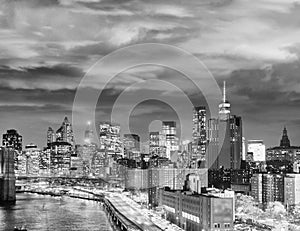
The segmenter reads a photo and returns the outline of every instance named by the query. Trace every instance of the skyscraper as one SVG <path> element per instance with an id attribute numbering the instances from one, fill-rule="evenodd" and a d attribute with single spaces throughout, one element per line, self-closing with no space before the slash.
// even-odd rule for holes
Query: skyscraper
<path id="1" fill-rule="evenodd" d="M 65 117 L 60 128 L 56 131 L 56 141 L 59 142 L 67 142 L 73 146 L 75 145 L 74 141 L 74 137 L 71 123 L 69 122 L 67 117 Z"/>
<path id="2" fill-rule="evenodd" d="M 92 122 L 88 121 L 86 129 L 84 133 L 84 141 L 86 144 L 90 144 L 94 142 L 94 133 L 91 127 L 91 123 Z"/>
<path id="3" fill-rule="evenodd" d="M 167 158 L 171 159 L 174 154 L 178 151 L 178 140 L 176 132 L 176 122 L 174 121 L 163 121 L 162 124 L 162 140 L 166 141 L 165 142 L 166 150 L 166 156 Z"/>
<path id="4" fill-rule="evenodd" d="M 67 142 L 59 141 L 61 142 L 55 142 L 51 143 L 48 147 L 44 149 L 45 155 L 49 157 L 49 161 L 50 173 L 54 175 L 69 175 L 69 173 L 71 165 L 71 156 L 73 152 L 74 154 L 73 148 L 71 144 Z"/>
<path id="5" fill-rule="evenodd" d="M 160 153 L 160 133 L 157 131 L 150 132 L 149 137 L 149 152 L 150 156 L 158 155 L 159 157 Z"/>
<path id="6" fill-rule="evenodd" d="M 18 170 L 16 173 L 20 175 L 24 175 L 37 176 L 39 175 L 40 164 L 40 160 L 41 150 L 36 147 L 38 146 L 34 144 L 30 144 L 25 146 L 25 150 L 22 153 L 18 158 Z"/>
<path id="7" fill-rule="evenodd" d="M 116 124 L 113 124 L 109 122 L 101 122 L 99 126 L 100 130 L 99 132 L 100 132 L 99 138 L 100 140 L 100 148 L 101 150 L 105 150 L 106 153 L 110 155 L 115 155 L 113 154 L 120 155 L 122 152 L 122 148 L 120 134 L 120 125 Z"/>
<path id="8" fill-rule="evenodd" d="M 193 114 L 193 132 L 192 153 L 192 163 L 193 161 L 195 165 L 198 165 L 198 161 L 201 161 L 205 160 L 206 146 L 207 139 L 206 138 L 206 110 L 205 106 L 200 106 L 198 107 L 194 107 Z"/>
<path id="9" fill-rule="evenodd" d="M 140 138 L 138 135 L 134 134 L 124 134 L 123 144 L 124 146 L 124 156 L 127 158 L 131 159 L 135 159 L 140 157 Z"/>
<path id="10" fill-rule="evenodd" d="M 219 106 L 219 118 L 217 119 L 212 118 L 208 122 L 207 136 L 208 142 L 208 149 L 207 158 L 206 158 L 208 162 L 207 167 L 215 169 L 222 167 L 225 169 L 239 169 L 240 167 L 242 157 L 243 149 L 242 121 L 240 116 L 230 115 L 231 109 L 230 103 L 226 98 L 226 86 L 224 81 L 223 92 L 223 99 Z"/>
<path id="11" fill-rule="evenodd" d="M 218 167 L 218 163 L 219 143 L 219 136 L 218 134 L 219 130 L 219 126 L 218 119 L 214 118 L 212 118 L 208 120 L 207 129 L 207 143 L 206 162 L 206 168 L 213 169 L 217 169 Z"/>
<path id="12" fill-rule="evenodd" d="M 231 168 L 231 163 L 232 159 L 231 152 L 231 147 L 230 143 L 231 139 L 230 124 L 230 120 L 231 106 L 229 102 L 226 98 L 226 84 L 224 80 L 223 91 L 223 97 L 222 101 L 219 105 L 219 121 L 218 119 L 219 133 L 218 131 L 220 149 L 218 157 L 218 167 L 223 167 L 227 169 Z"/>
<path id="13" fill-rule="evenodd" d="M 243 150 L 243 146 L 242 123 L 242 118 L 238 116 L 232 115 L 230 117 L 230 159 L 231 163 L 230 168 L 235 169 L 240 169 L 242 157 Z"/>
<path id="14" fill-rule="evenodd" d="M 3 133 L 2 144 L 3 146 L 12 148 L 17 151 L 20 152 L 22 151 L 22 136 L 14 129 L 9 129 L 11 130 L 7 130 L 7 131 L 4 135 Z"/>
<path id="15" fill-rule="evenodd" d="M 56 138 L 54 130 L 50 127 L 49 126 L 47 133 L 47 146 L 52 143 L 56 141 Z"/>

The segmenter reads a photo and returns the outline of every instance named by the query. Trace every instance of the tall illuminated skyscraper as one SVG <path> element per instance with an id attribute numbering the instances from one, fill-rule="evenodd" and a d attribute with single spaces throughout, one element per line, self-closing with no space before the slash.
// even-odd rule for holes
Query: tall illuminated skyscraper
<path id="1" fill-rule="evenodd" d="M 38 147 L 34 144 L 30 144 L 25 146 L 25 152 L 24 150 L 20 156 L 19 154 L 18 161 L 18 171 L 16 171 L 16 174 L 23 175 L 39 176 L 40 160 L 41 150 L 37 148 Z"/>
<path id="2" fill-rule="evenodd" d="M 178 151 L 178 140 L 176 132 L 176 122 L 174 121 L 163 121 L 162 124 L 162 134 L 161 138 L 165 141 L 166 153 L 166 157 L 170 159 L 175 152 Z"/>
<path id="3" fill-rule="evenodd" d="M 99 126 L 100 134 L 99 133 L 100 144 L 100 148 L 101 150 L 105 150 L 106 153 L 110 155 L 115 155 L 113 154 L 120 155 L 122 152 L 122 145 L 120 135 L 120 125 L 111 123 L 109 122 L 101 122 Z"/>
<path id="4" fill-rule="evenodd" d="M 231 138 L 230 125 L 230 120 L 231 106 L 229 102 L 226 97 L 226 83 L 224 80 L 223 91 L 223 97 L 222 101 L 219 105 L 219 133 L 218 131 L 220 149 L 218 157 L 218 167 L 223 167 L 227 169 L 231 168 L 231 160 L 232 162 L 231 151 L 230 142 Z"/>
<path id="5" fill-rule="evenodd" d="M 214 119 L 211 119 L 208 124 L 208 145 L 207 167 L 215 169 L 222 167 L 225 169 L 240 169 L 241 162 L 243 150 L 242 122 L 242 118 L 234 115 L 230 115 L 231 111 L 231 106 L 229 102 L 226 98 L 226 86 L 224 80 L 223 93 L 223 97 L 222 101 L 219 106 L 219 116 L 218 120 Z M 216 154 L 216 146 L 218 146 L 218 150 Z"/>
<path id="6" fill-rule="evenodd" d="M 206 162 L 206 168 L 212 169 L 216 169 L 218 168 L 218 164 L 219 144 L 219 134 L 218 136 L 219 128 L 219 123 L 218 119 L 214 118 L 210 118 L 209 120 L 208 118 L 207 129 L 207 143 Z"/>
<path id="7" fill-rule="evenodd" d="M 124 146 L 124 156 L 127 158 L 131 159 L 135 159 L 140 157 L 140 138 L 138 135 L 134 134 L 124 134 L 123 144 Z"/>
<path id="8" fill-rule="evenodd" d="M 197 166 L 195 167 L 199 167 L 198 164 L 199 161 L 203 161 L 205 160 L 206 146 L 207 139 L 206 134 L 206 110 L 205 106 L 201 106 L 197 107 L 194 107 L 193 114 L 193 131 L 192 152 L 192 161 Z"/>
<path id="9" fill-rule="evenodd" d="M 243 151 L 243 140 L 242 123 L 242 119 L 240 116 L 232 115 L 230 117 L 230 168 L 235 169 L 240 169 Z"/>
<path id="10" fill-rule="evenodd" d="M 160 147 L 159 143 L 160 133 L 158 131 L 152 132 L 150 132 L 149 137 L 149 152 L 150 156 L 159 155 L 160 153 Z"/>
<path id="11" fill-rule="evenodd" d="M 65 117 L 63 122 L 62 123 L 61 127 L 56 131 L 56 141 L 59 142 L 67 142 L 71 144 L 73 146 L 75 145 L 73 132 L 71 123 L 69 121 L 67 117 Z"/>

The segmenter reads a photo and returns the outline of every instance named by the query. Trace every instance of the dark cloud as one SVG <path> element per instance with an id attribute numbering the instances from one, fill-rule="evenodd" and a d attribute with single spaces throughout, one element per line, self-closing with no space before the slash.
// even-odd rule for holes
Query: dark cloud
<path id="1" fill-rule="evenodd" d="M 266 138 L 266 143 L 272 143 L 272 139 L 277 141 L 280 134 L 282 123 L 297 127 L 299 118 L 300 94 L 299 78 L 300 66 L 298 58 L 300 52 L 298 28 L 300 24 L 299 5 L 290 1 L 273 1 L 193 0 L 184 2 L 180 0 L 149 1 L 143 0 L 90 1 L 78 0 L 16 0 L 0 3 L 0 92 L 1 128 L 15 127 L 20 129 L 29 140 L 44 143 L 42 139 L 46 126 L 59 125 L 65 114 L 70 115 L 75 92 L 81 78 L 89 68 L 100 58 L 121 47 L 144 42 L 159 42 L 179 46 L 198 56 L 203 61 L 208 62 L 208 66 L 218 81 L 227 78 L 229 87 L 228 96 L 232 104 L 233 113 L 243 116 L 246 136 L 250 138 Z M 152 74 L 154 78 L 168 81 L 181 89 L 191 100 L 194 105 L 202 105 L 206 103 L 201 94 L 192 84 L 177 73 L 167 70 L 158 72 L 150 71 L 131 73 L 112 83 L 103 91 L 98 106 L 98 118 L 102 119 L 110 114 L 112 106 L 122 91 L 135 81 L 130 79 L 143 79 L 145 75 Z M 145 102 L 134 110 L 132 116 L 136 122 L 135 128 L 143 125 L 143 121 L 172 118 L 174 113 L 167 106 L 152 102 Z M 168 94 L 176 100 L 176 93 L 150 88 L 136 90 L 128 93 L 128 97 L 137 97 L 148 89 L 154 95 Z M 97 92 L 99 86 L 95 84 L 89 89 Z M 160 59 L 169 58 L 166 54 L 161 54 Z M 294 136 L 300 135 L 295 132 L 290 133 Z M 270 67 L 260 68 L 267 65 Z"/>

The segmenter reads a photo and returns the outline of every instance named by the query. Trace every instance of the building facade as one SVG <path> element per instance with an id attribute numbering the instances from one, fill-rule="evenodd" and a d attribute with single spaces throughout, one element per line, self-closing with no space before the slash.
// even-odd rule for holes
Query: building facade
<path id="1" fill-rule="evenodd" d="M 160 138 L 161 143 L 160 146 L 165 146 L 166 148 L 166 156 L 168 159 L 172 159 L 172 157 L 178 150 L 178 141 L 176 129 L 176 122 L 174 121 L 163 121 L 162 124 L 162 132 Z"/>
<path id="2" fill-rule="evenodd" d="M 191 161 L 194 163 L 195 167 L 200 167 L 201 163 L 197 163 L 200 161 L 205 161 L 206 147 L 207 138 L 206 137 L 206 122 L 207 124 L 206 117 L 206 107 L 204 106 L 200 106 L 198 107 L 194 107 L 193 112 L 193 132 L 192 137 L 193 135 L 192 148 L 192 156 Z"/>
<path id="3" fill-rule="evenodd" d="M 120 125 L 111 123 L 109 122 L 101 122 L 99 126 L 99 133 L 100 131 L 99 137 L 100 141 L 99 146 L 100 150 L 104 150 L 109 155 L 121 155 L 122 153 L 122 144 L 120 134 Z"/>
<path id="4" fill-rule="evenodd" d="M 254 174 L 251 179 L 251 196 L 258 202 L 264 204 L 277 201 L 283 203 L 284 201 L 284 176 L 285 175 L 281 174 L 259 173 L 258 174 Z"/>
<path id="5" fill-rule="evenodd" d="M 219 106 L 219 119 L 214 118 L 208 119 L 207 130 L 207 145 L 206 167 L 213 169 L 217 169 L 221 168 L 228 169 L 241 169 L 241 164 L 243 152 L 243 141 L 242 122 L 242 118 L 238 116 L 231 115 L 231 106 L 229 102 L 226 98 L 226 92 L 225 83 L 224 81 L 223 94 L 223 99 Z"/>
<path id="6" fill-rule="evenodd" d="M 225 196 L 219 197 L 214 195 L 204 194 L 195 194 L 188 192 L 179 191 L 167 189 L 160 189 L 159 194 L 159 204 L 164 208 L 165 212 L 165 216 L 168 220 L 186 230 L 191 231 L 197 231 L 201 230 L 210 231 L 216 230 L 214 231 L 229 231 L 233 230 L 234 210 L 234 198 Z"/>
<path id="7" fill-rule="evenodd" d="M 300 174 L 287 174 L 284 179 L 284 203 L 287 207 L 296 205 L 300 205 Z"/>
<path id="8" fill-rule="evenodd" d="M 264 144 L 263 140 L 248 140 L 248 152 L 253 154 L 253 161 L 256 162 L 262 162 L 266 161 L 266 148 Z"/>
<path id="9" fill-rule="evenodd" d="M 158 206 L 158 190 L 164 187 L 168 187 L 171 189 L 182 189 L 185 183 L 187 175 L 194 174 L 199 177 L 201 184 L 199 187 L 208 187 L 208 180 L 207 169 L 198 169 L 186 168 L 182 169 L 174 168 L 170 168 L 164 167 L 166 168 L 149 168 L 148 179 L 148 199 L 151 206 Z"/>
<path id="10" fill-rule="evenodd" d="M 65 142 L 69 143 L 73 147 L 75 146 L 75 142 L 73 132 L 72 125 L 69 121 L 67 117 L 65 117 L 60 128 L 57 130 L 55 134 L 56 142 Z"/>
<path id="11" fill-rule="evenodd" d="M 134 134 L 124 134 L 123 142 L 124 150 L 124 157 L 130 159 L 138 159 L 140 156 L 140 138 L 138 135 Z"/>

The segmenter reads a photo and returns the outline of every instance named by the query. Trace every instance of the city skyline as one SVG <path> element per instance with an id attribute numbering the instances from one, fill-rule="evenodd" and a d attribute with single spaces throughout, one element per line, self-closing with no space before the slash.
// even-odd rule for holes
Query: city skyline
<path id="1" fill-rule="evenodd" d="M 26 135 L 22 135 L 22 133 L 16 128 L 9 128 L 5 130 L 3 130 L 3 135 L 7 132 L 11 130 L 15 130 L 20 134 L 21 134 L 23 138 L 23 142 L 22 141 L 23 148 L 27 145 L 34 144 L 38 146 L 40 148 L 46 147 L 48 143 L 48 135 L 49 129 L 52 129 L 52 127 L 48 127 L 48 132 L 46 128 L 45 136 L 45 140 L 44 138 L 41 145 L 34 140 L 30 140 L 32 141 L 26 143 L 25 139 L 26 140 Z M 283 126 L 281 130 L 276 132 L 279 133 L 277 144 L 276 141 L 271 141 L 275 144 L 272 146 L 265 146 L 269 148 L 270 148 L 278 146 L 282 141 L 281 140 L 282 130 L 286 133 L 288 132 L 289 139 L 291 136 L 291 130 L 287 130 L 287 126 Z M 72 138 L 75 140 L 74 144 L 84 145 L 87 141 L 85 137 L 86 129 L 82 132 L 82 138 L 78 140 L 80 140 L 80 142 L 76 142 L 76 137 Z M 155 129 L 149 130 L 148 136 L 152 134 L 150 133 L 160 132 L 162 131 L 162 127 L 157 126 L 157 122 L 156 125 Z M 188 139 L 179 140 L 180 144 L 183 143 L 188 142 L 186 141 L 193 143 L 193 132 L 191 133 L 191 137 L 192 138 Z M 143 142 L 141 142 L 141 149 L 149 144 L 150 139 L 149 138 Z M 100 143 L 99 138 L 100 140 L 99 132 L 97 132 L 97 133 L 93 139 L 98 144 Z M 121 139 L 124 139 L 127 134 L 123 134 L 122 132 L 122 128 L 120 128 Z M 99 127 L 101 123 L 111 123 L 107 121 L 99 121 L 96 127 Z M 293 143 L 293 139 L 291 139 L 291 146 L 299 146 L 299 144 L 295 143 Z M 253 139 L 248 139 L 245 137 L 246 144 L 250 141 L 255 140 Z M 90 126 L 90 121 L 86 121 L 86 125 Z M 165 121 L 160 121 L 160 122 L 162 126 Z M 265 144 L 265 142 L 264 138 L 260 140 L 264 142 Z M 66 116 L 65 115 L 64 120 L 68 117 Z M 120 125 L 117 123 L 112 123 L 118 125 Z M 198 106 L 199 109 L 199 107 L 204 107 L 202 106 Z M 54 133 L 55 128 L 52 132 Z M 62 123 L 57 123 L 60 124 Z M 3 137 L 2 140 L 3 142 Z M 258 140 L 260 139 L 255 139 Z"/>
<path id="2" fill-rule="evenodd" d="M 63 116 L 71 117 L 72 104 L 77 85 L 88 69 L 100 58 L 119 48 L 129 45 L 146 42 L 157 42 L 171 44 L 187 50 L 204 62 L 216 79 L 219 84 L 225 79 L 228 84 L 228 97 L 232 105 L 232 112 L 243 117 L 245 135 L 246 139 L 263 139 L 267 147 L 276 146 L 283 126 L 287 126 L 292 144 L 296 145 L 300 143 L 299 103 L 299 35 L 295 23 L 299 17 L 297 13 L 299 6 L 295 1 L 260 0 L 255 2 L 239 2 L 223 0 L 207 1 L 190 1 L 183 5 L 176 1 L 155 1 L 151 4 L 141 1 L 125 1 L 114 3 L 107 1 L 93 1 L 57 0 L 39 1 L 4 1 L 0 8 L 1 58 L 2 65 L 0 71 L 1 93 L 1 116 L 0 127 L 2 133 L 11 128 L 17 129 L 24 137 L 24 143 L 34 142 L 42 147 L 48 126 L 58 127 Z M 155 66 L 144 66 L 126 71 L 118 76 L 114 83 L 108 86 L 102 97 L 104 103 L 98 112 L 97 119 L 106 120 L 109 107 L 125 87 L 146 77 L 167 80 L 182 83 L 182 76 L 173 70 Z M 139 133 L 139 128 L 143 123 L 158 119 L 165 120 L 176 120 L 170 117 L 173 112 L 166 104 L 151 101 L 143 103 L 133 111 L 135 133 Z M 159 95 L 166 94 L 176 102 L 176 92 L 159 87 L 147 90 Z M 204 101 L 200 94 L 191 91 L 190 96 L 195 106 L 202 106 Z M 132 97 L 148 89 L 140 87 L 130 91 Z M 188 84 L 183 84 L 187 92 L 193 88 Z M 183 133 L 190 134 L 192 124 Z M 82 121 L 81 127 L 83 131 L 87 121 Z M 168 58 L 163 54 L 157 59 L 162 60 Z M 276 28 L 285 28 L 283 32 Z M 145 133 L 140 137 L 148 137 Z M 237 25 L 236 17 L 240 19 Z M 192 136 L 186 136 L 190 141 Z M 94 89 L 99 89 L 95 84 Z"/>
<path id="3" fill-rule="evenodd" d="M 33 230 L 76 230 L 163 231 L 210 231 L 248 230 L 281 231 L 300 230 L 300 29 L 300 0 L 151 0 L 0 0 L 0 132 L 2 137 L 0 151 L 0 230 L 28 231 Z"/>

